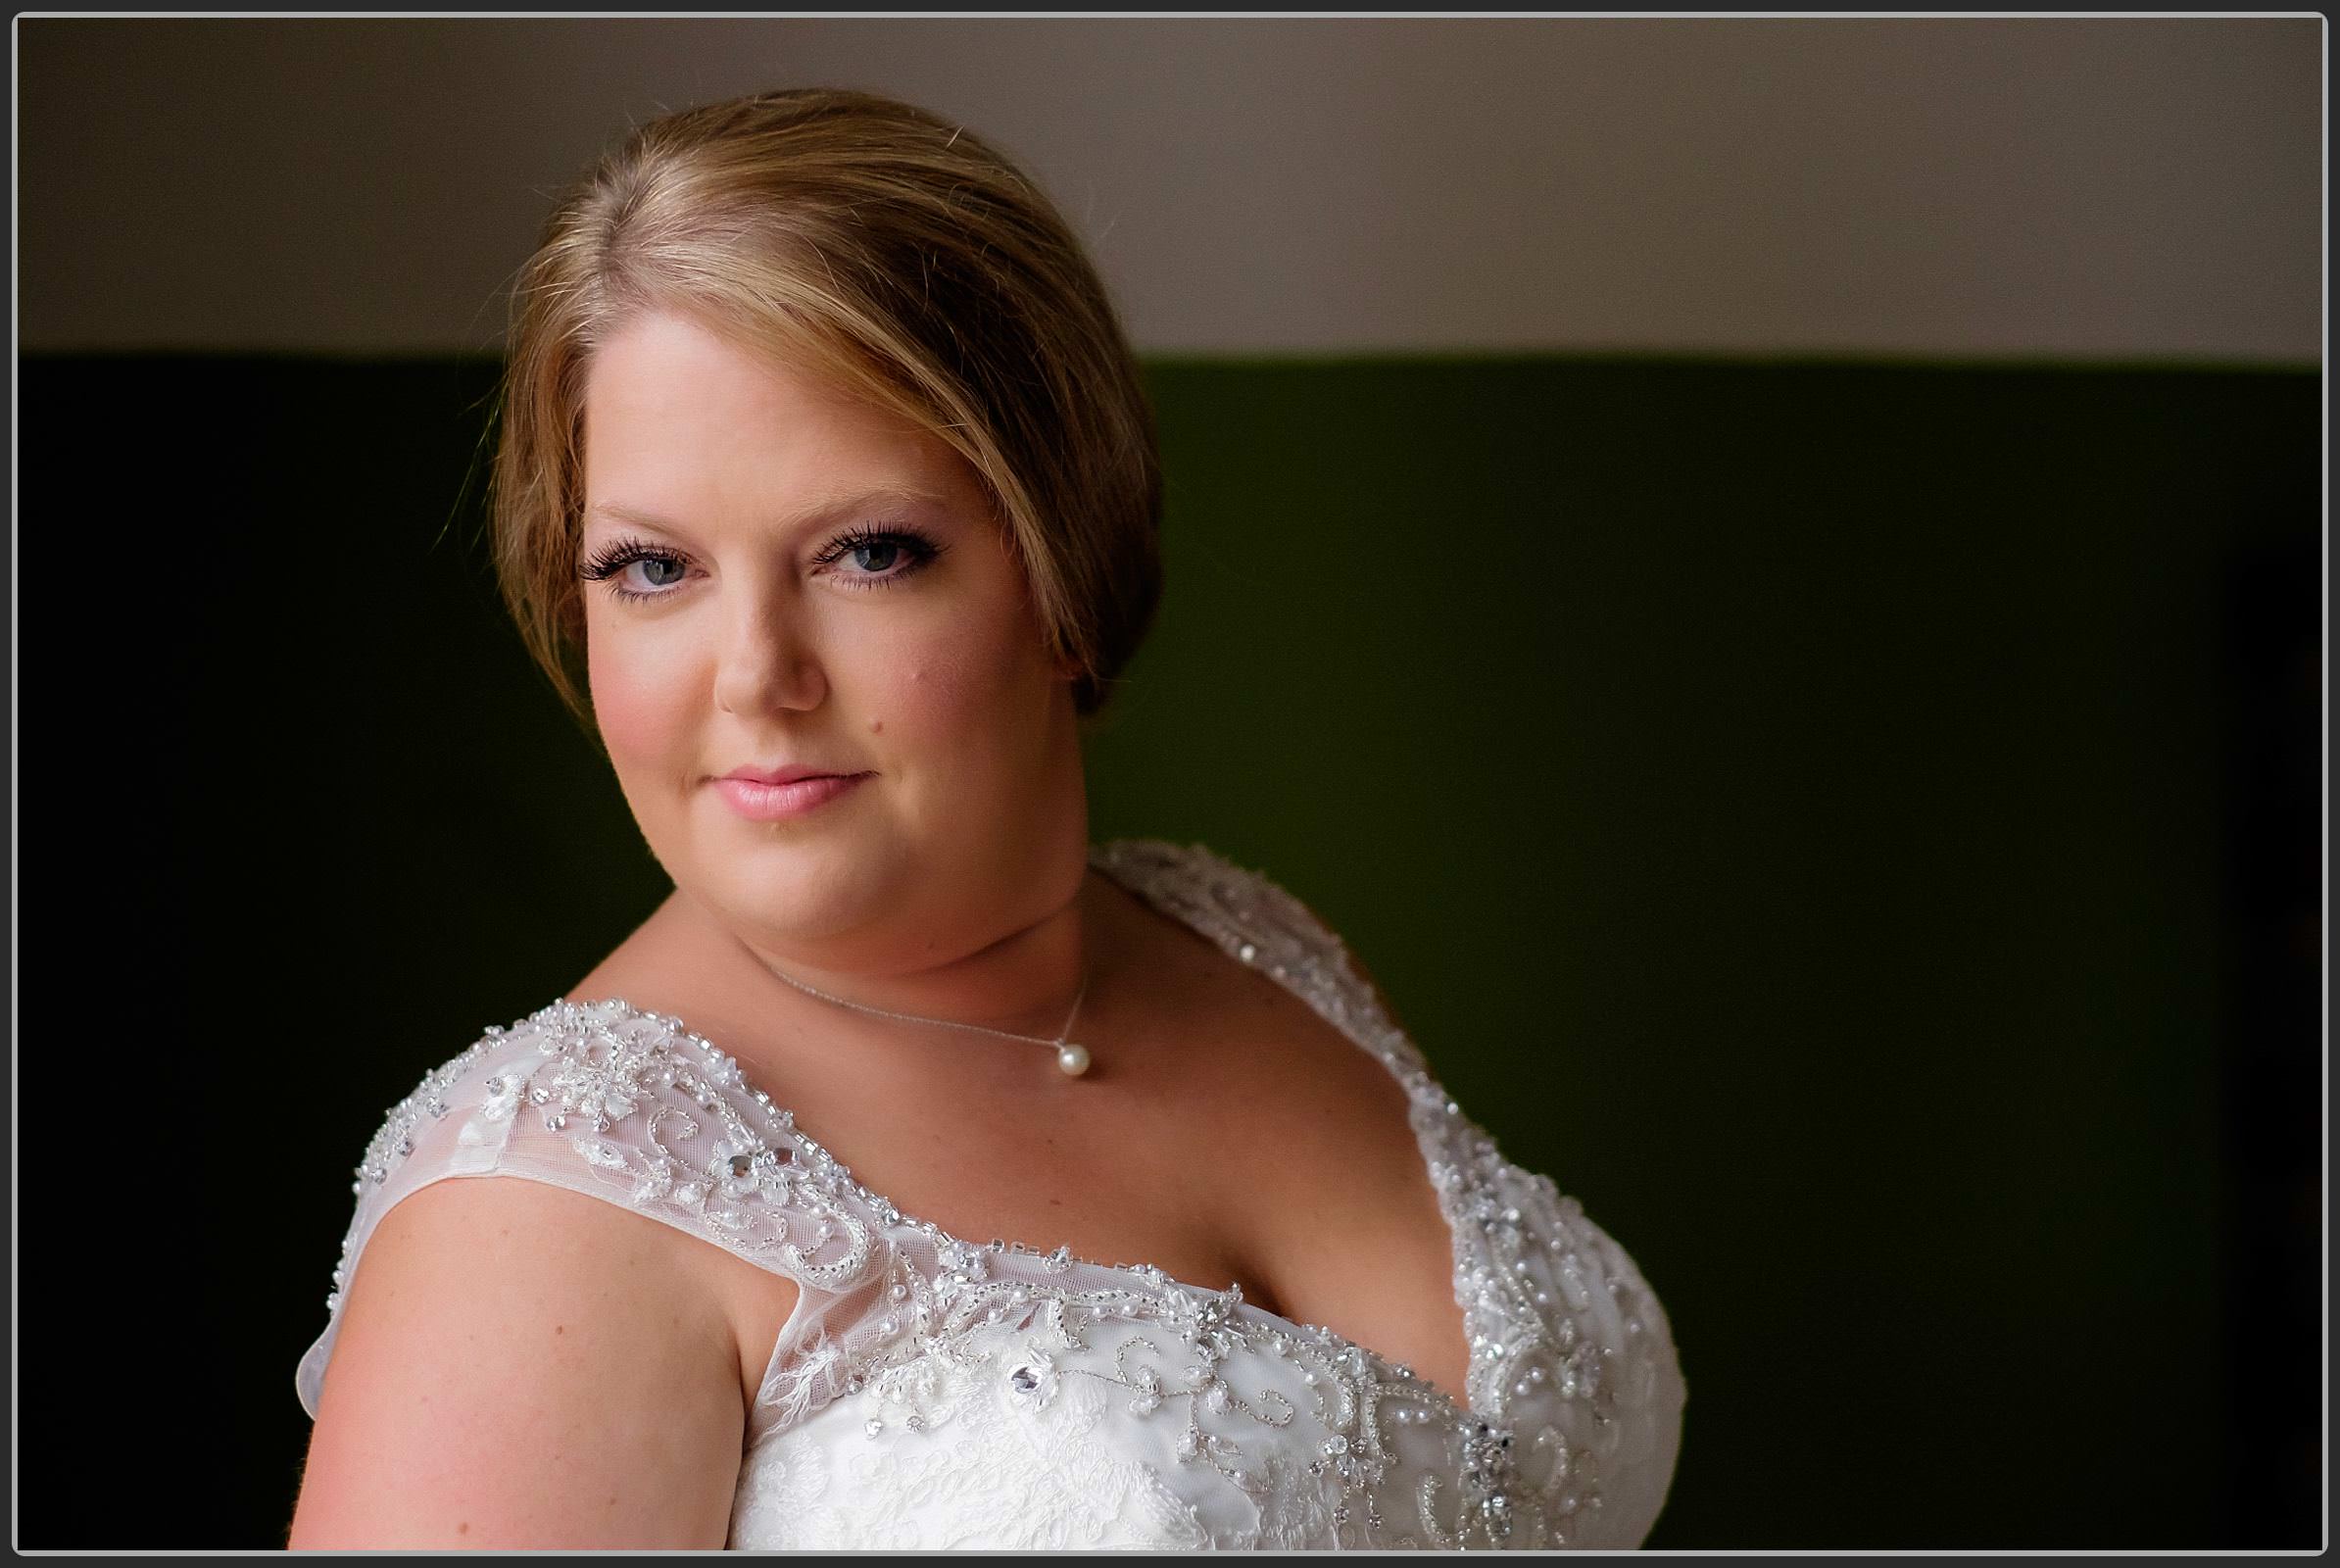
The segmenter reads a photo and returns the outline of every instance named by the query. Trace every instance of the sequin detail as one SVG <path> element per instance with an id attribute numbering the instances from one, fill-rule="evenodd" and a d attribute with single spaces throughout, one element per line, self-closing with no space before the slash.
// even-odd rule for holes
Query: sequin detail
<path id="1" fill-rule="evenodd" d="M 1406 1090 L 1410 1123 L 1453 1245 L 1453 1283 L 1471 1351 L 1462 1402 L 1329 1329 L 1294 1322 L 1153 1269 L 951 1236 L 865 1189 L 708 1040 L 616 999 L 559 1003 L 485 1036 L 392 1109 L 358 1169 L 361 1198 L 412 1154 L 421 1130 L 465 1107 L 460 1143 L 490 1146 L 512 1118 L 527 1115 L 630 1201 L 825 1294 L 865 1303 L 791 1349 L 786 1335 L 757 1398 L 752 1448 L 804 1464 L 804 1439 L 827 1407 L 889 1465 L 944 1464 L 953 1443 L 995 1449 L 997 1422 L 1137 1421 L 1161 1432 L 1170 1470 L 1129 1481 L 1159 1543 L 1229 1544 L 1539 1547 L 1576 1544 L 1601 1516 L 1603 1465 L 1661 1381 L 1678 1378 L 1665 1323 L 1629 1261 L 1548 1180 L 1513 1167 L 1431 1076 L 1417 1049 L 1386 1015 L 1339 940 L 1282 888 L 1200 848 L 1126 839 L 1092 851 L 1092 862 L 1235 957 L 1271 975 L 1384 1063 Z M 1240 1529 L 1214 1513 L 1204 1482 L 1245 1499 Z M 759 1451 L 743 1470 L 742 1518 L 756 1531 L 749 1499 Z M 353 1261 L 346 1246 L 330 1310 Z"/>

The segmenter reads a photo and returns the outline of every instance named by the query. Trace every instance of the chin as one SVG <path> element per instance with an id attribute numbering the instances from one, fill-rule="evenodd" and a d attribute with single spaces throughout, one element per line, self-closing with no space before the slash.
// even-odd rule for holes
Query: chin
<path id="1" fill-rule="evenodd" d="M 703 901 L 720 909 L 727 918 L 770 931 L 809 934 L 850 925 L 888 879 L 888 863 L 894 858 L 880 836 L 861 831 L 806 832 L 801 824 L 733 821 L 715 843 L 702 843 L 690 858 Z"/>

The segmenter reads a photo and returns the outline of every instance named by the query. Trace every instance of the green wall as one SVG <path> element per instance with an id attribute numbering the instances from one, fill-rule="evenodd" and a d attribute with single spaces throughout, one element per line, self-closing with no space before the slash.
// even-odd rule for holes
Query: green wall
<path id="1" fill-rule="evenodd" d="M 2313 371 L 1559 359 L 1153 364 L 1170 493 L 1162 616 L 1090 751 L 1095 834 L 1199 840 L 1290 886 L 1344 933 L 1454 1093 L 1521 1163 L 1548 1172 L 1633 1251 L 1671 1311 L 1691 1394 L 1674 1496 L 1649 1544 L 1668 1547 L 2055 1547 L 2310 1544 L 2313 1525 L 2249 1489 L 2302 1458 L 2248 1389 L 2292 1377 L 2314 1349 L 2313 1220 L 2238 1255 L 2233 1216 L 2260 1195 L 2236 1173 L 2231 976 L 2245 941 L 2230 875 L 2237 814 L 2273 815 L 2276 845 L 2313 852 L 2315 794 L 2238 785 L 2234 721 L 2256 678 L 2231 656 L 2238 614 L 2316 648 L 2321 409 Z M 23 1391 L 25 1546 L 280 1544 L 308 1427 L 291 1392 L 349 1213 L 348 1172 L 384 1108 L 480 1030 L 541 1006 L 633 926 L 665 889 L 609 778 L 503 624 L 477 534 L 491 363 L 37 357 L 24 361 L 20 593 L 34 752 L 21 805 L 28 922 L 108 976 L 96 1027 L 30 963 L 22 1006 L 23 1169 L 87 1155 L 88 1118 L 37 1113 L 126 1074 L 140 1082 L 97 1185 L 167 1200 L 160 1238 L 126 1249 L 73 1204 L 24 1203 Z M 197 1363 L 170 1376 L 239 1455 L 143 1523 L 115 1507 L 122 1411 L 150 1409 L 156 1331 Z M 2319 691 L 2267 721 L 2312 738 Z"/>

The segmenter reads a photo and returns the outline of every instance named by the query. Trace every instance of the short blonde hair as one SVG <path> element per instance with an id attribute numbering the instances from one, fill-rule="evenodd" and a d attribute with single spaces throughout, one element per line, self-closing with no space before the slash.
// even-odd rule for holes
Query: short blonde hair
<path id="1" fill-rule="evenodd" d="M 864 91 L 805 88 L 767 92 L 670 114 L 637 127 L 561 200 L 515 286 L 492 484 L 492 537 L 499 584 L 528 650 L 579 721 L 591 723 L 580 666 L 585 618 L 575 561 L 582 514 L 582 414 L 587 371 L 595 349 L 646 310 L 684 313 L 933 433 L 956 450 L 985 485 L 1052 654 L 1073 668 L 1076 712 L 1097 712 L 1150 624 L 1159 596 L 1162 488 L 1152 410 L 1119 319 L 1080 242 L 1040 188 L 984 139 L 924 110 Z"/>

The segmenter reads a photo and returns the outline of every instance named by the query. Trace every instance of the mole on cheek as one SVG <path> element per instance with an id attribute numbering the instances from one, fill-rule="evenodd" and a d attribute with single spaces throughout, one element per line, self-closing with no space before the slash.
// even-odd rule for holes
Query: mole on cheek
<path id="1" fill-rule="evenodd" d="M 872 733 L 877 733 L 882 732 L 882 719 L 873 718 L 870 727 Z"/>

